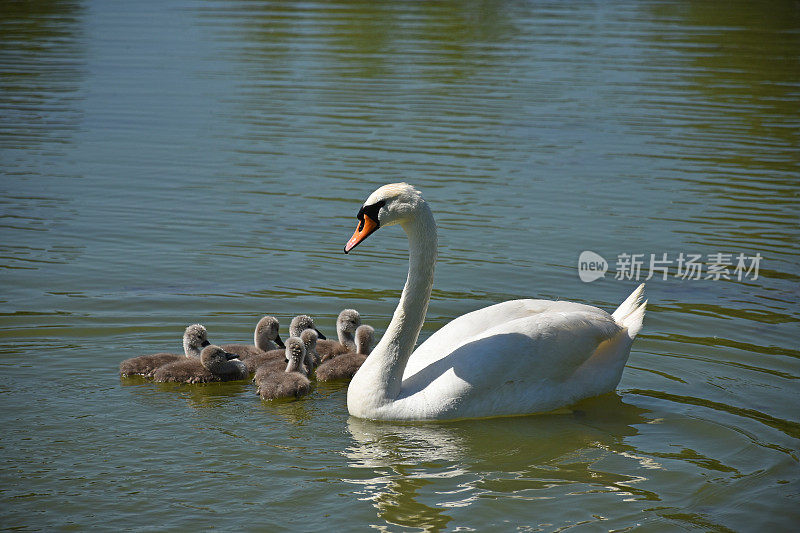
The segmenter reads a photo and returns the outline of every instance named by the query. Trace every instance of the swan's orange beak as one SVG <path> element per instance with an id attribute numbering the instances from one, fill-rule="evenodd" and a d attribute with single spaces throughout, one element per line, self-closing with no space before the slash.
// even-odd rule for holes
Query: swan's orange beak
<path id="1" fill-rule="evenodd" d="M 344 253 L 346 254 L 364 240 L 371 234 L 379 228 L 379 223 L 375 221 L 368 215 L 364 214 L 357 227 L 353 235 L 344 247 Z"/>

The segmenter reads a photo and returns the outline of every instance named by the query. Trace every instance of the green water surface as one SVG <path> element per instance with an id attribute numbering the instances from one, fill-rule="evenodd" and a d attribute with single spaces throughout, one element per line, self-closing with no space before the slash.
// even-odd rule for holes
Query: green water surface
<path id="1" fill-rule="evenodd" d="M 800 521 L 800 309 L 800 10 L 795 2 L 327 2 L 41 0 L 0 4 L 0 528 L 297 531 L 793 531 Z M 514 298 L 568 299 L 613 310 L 649 273 L 651 255 L 672 263 L 647 281 L 648 313 L 616 393 L 584 401 L 569 413 L 439 424 L 388 424 L 348 418 L 345 384 L 319 384 L 310 396 L 294 402 L 262 402 L 248 381 L 192 387 L 118 378 L 117 366 L 123 358 L 159 351 L 178 351 L 186 324 L 204 323 L 214 343 L 249 342 L 257 318 L 272 313 L 286 326 L 293 315 L 308 312 L 331 337 L 339 310 L 354 306 L 379 334 L 385 330 L 406 277 L 407 242 L 399 228 L 386 228 L 346 256 L 342 253 L 362 201 L 380 184 L 402 180 L 418 186 L 433 208 L 439 227 L 439 261 L 423 339 L 449 320 L 473 309 Z M 707 270 L 716 254 L 730 254 L 729 279 L 684 279 L 676 268 L 680 254 L 697 254 Z M 587 284 L 578 278 L 578 255 L 589 249 L 606 259 L 606 277 Z M 758 271 L 738 278 L 732 272 L 737 256 L 761 258 Z M 618 259 L 642 253 L 643 269 L 636 277 Z"/>

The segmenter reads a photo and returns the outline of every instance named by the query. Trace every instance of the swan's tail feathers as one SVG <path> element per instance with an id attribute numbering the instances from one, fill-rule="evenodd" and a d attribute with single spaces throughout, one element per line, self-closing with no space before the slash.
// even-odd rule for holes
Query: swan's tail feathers
<path id="1" fill-rule="evenodd" d="M 627 335 L 632 341 L 642 328 L 647 301 L 642 298 L 644 298 L 644 284 L 640 284 L 612 315 L 614 319 L 618 324 L 627 329 Z"/>
<path id="2" fill-rule="evenodd" d="M 638 308 L 623 319 L 622 324 L 627 330 L 627 334 L 630 339 L 633 340 L 642 328 L 647 302 L 646 299 Z"/>
<path id="3" fill-rule="evenodd" d="M 637 310 L 641 305 L 644 299 L 644 282 L 638 286 L 620 306 L 613 312 L 612 316 L 617 324 L 624 325 L 626 317 Z"/>

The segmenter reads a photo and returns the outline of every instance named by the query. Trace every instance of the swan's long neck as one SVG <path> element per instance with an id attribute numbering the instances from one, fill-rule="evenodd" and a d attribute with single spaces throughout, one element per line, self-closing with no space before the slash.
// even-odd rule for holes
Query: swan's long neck
<path id="1" fill-rule="evenodd" d="M 432 287 L 437 251 L 437 236 L 435 220 L 427 204 L 422 202 L 415 215 L 402 224 L 409 241 L 409 268 L 407 280 L 397 307 L 385 334 L 359 370 L 348 388 L 348 406 L 353 414 L 369 417 L 368 413 L 355 413 L 356 404 L 366 408 L 377 408 L 396 399 L 400 392 L 403 372 L 416 344 L 426 313 Z M 354 404 L 351 408 L 351 390 Z"/>

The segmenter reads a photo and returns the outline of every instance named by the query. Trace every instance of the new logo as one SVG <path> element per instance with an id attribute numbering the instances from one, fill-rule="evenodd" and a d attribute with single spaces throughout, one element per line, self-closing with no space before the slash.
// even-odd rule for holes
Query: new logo
<path id="1" fill-rule="evenodd" d="M 603 277 L 608 269 L 608 264 L 604 258 L 595 252 L 586 250 L 588 251 L 582 251 L 578 259 L 578 270 L 579 278 L 584 282 L 591 282 Z"/>

